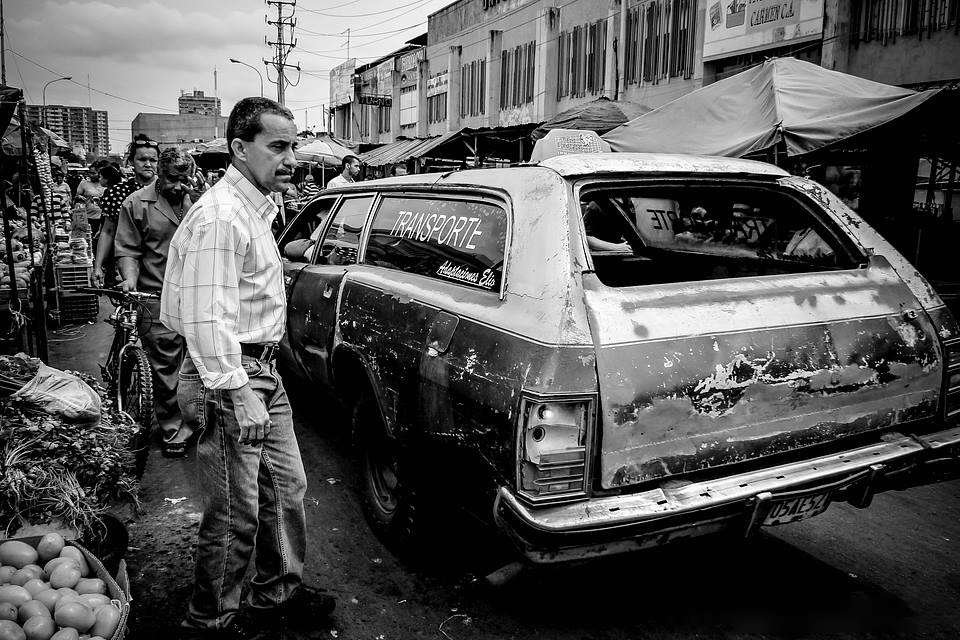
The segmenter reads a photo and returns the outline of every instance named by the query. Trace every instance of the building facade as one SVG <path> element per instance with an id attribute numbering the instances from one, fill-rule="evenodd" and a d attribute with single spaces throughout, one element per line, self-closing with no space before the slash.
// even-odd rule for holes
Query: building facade
<path id="1" fill-rule="evenodd" d="M 178 109 L 180 115 L 192 114 L 208 116 L 221 116 L 221 105 L 219 97 L 213 97 L 205 96 L 203 91 L 194 90 L 191 94 L 181 90 L 181 94 L 178 100 Z"/>
<path id="2" fill-rule="evenodd" d="M 90 107 L 81 107 L 58 105 L 27 105 L 26 116 L 28 121 L 48 128 L 67 141 L 75 153 L 81 157 L 89 154 L 99 157 L 106 157 L 109 153 L 109 123 L 107 111 L 95 110 Z"/>
<path id="3" fill-rule="evenodd" d="M 350 61 L 331 73 L 331 132 L 349 140 L 371 143 L 391 142 L 399 137 L 432 136 L 465 128 L 495 127 L 546 121 L 563 110 L 600 97 L 629 101 L 656 108 L 698 88 L 747 69 L 769 57 L 790 55 L 831 69 L 885 83 L 920 88 L 960 82 L 960 0 L 566 0 L 458 0 L 430 15 L 422 49 L 400 51 L 363 68 Z M 368 102 L 380 98 L 381 105 L 359 104 L 363 95 Z"/>
<path id="4" fill-rule="evenodd" d="M 159 142 L 162 147 L 169 146 L 188 146 L 202 142 L 208 142 L 218 137 L 225 137 L 226 131 L 227 119 L 221 116 L 190 114 L 173 114 L 139 113 L 131 124 L 131 137 L 141 133 Z"/>

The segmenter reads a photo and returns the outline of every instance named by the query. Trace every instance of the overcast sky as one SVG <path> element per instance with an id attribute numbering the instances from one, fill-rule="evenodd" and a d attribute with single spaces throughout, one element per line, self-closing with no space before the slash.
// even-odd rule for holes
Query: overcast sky
<path id="1" fill-rule="evenodd" d="M 214 67 L 224 117 L 240 97 L 259 94 L 259 79 L 252 69 L 228 61 L 232 56 L 258 68 L 264 76 L 264 94 L 276 99 L 275 73 L 265 69 L 261 59 L 273 57 L 263 38 L 276 41 L 276 28 L 265 23 L 265 15 L 276 21 L 276 7 L 261 0 L 146 0 L 2 0 L 5 20 L 7 85 L 24 88 L 28 103 L 41 104 L 44 84 L 62 75 L 73 78 L 47 86 L 46 103 L 87 106 L 108 111 L 112 152 L 120 152 L 130 139 L 130 124 L 139 112 L 176 113 L 180 90 L 214 93 Z M 350 53 L 360 65 L 402 46 L 405 41 L 426 31 L 427 15 L 449 4 L 454 0 L 298 0 L 295 14 L 297 47 L 291 52 L 287 63 L 300 64 L 299 85 L 287 88 L 286 103 L 294 111 L 299 128 L 320 128 L 321 106 L 329 100 L 328 70 L 348 59 L 344 30 L 351 28 Z M 297 70 L 288 70 L 291 81 L 297 82 Z"/>

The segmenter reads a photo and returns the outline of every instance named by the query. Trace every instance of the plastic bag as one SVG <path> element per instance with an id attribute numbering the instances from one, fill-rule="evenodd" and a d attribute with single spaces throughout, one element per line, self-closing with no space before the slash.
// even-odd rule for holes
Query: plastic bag
<path id="1" fill-rule="evenodd" d="M 10 397 L 34 404 L 48 413 L 58 415 L 70 420 L 83 421 L 99 421 L 101 413 L 101 402 L 98 393 L 78 377 L 40 363 L 36 376 Z"/>

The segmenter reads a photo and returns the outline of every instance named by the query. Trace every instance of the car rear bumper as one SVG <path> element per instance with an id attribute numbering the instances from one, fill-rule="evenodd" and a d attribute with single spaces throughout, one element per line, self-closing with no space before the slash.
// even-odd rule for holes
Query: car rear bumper
<path id="1" fill-rule="evenodd" d="M 861 508 L 869 505 L 874 494 L 950 479 L 960 475 L 960 424 L 920 437 L 889 433 L 882 442 L 837 454 L 701 482 L 668 481 L 646 491 L 536 508 L 524 504 L 509 488 L 501 487 L 494 505 L 495 521 L 528 560 L 537 563 L 554 563 L 622 553 L 662 545 L 676 540 L 733 529 L 748 535 L 761 526 L 774 505 L 827 493 L 831 502 L 848 502 Z"/>

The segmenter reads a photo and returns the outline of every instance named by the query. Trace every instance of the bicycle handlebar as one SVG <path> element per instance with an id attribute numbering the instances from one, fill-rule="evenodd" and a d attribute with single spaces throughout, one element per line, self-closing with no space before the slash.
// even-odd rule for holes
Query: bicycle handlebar
<path id="1" fill-rule="evenodd" d="M 133 291 L 125 292 L 118 289 L 110 289 L 94 287 L 64 287 L 63 291 L 82 293 L 92 293 L 98 295 L 105 295 L 111 297 L 129 298 L 135 300 L 142 300 L 159 299 L 160 295 L 156 293 L 152 293 Z"/>

